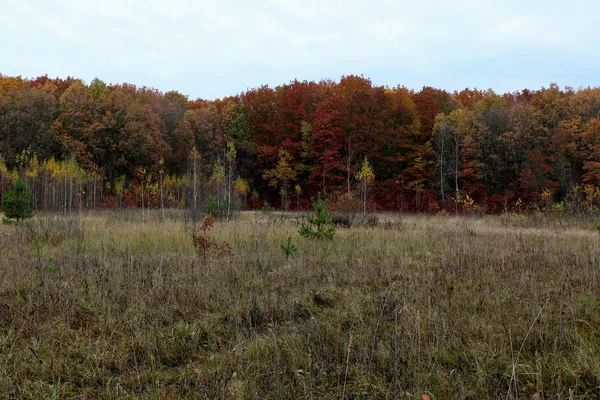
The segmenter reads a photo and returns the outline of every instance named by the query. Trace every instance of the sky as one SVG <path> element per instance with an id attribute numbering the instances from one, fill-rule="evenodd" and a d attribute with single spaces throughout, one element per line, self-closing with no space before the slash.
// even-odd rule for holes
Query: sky
<path id="1" fill-rule="evenodd" d="M 492 89 L 500 93 L 524 89 L 536 89 L 553 83 L 574 87 L 600 85 L 600 3 L 596 0 L 545 1 L 531 0 L 455 0 L 451 1 L 355 0 L 225 0 L 218 1 L 158 0 L 0 0 L 0 74 L 33 78 L 42 75 L 80 78 L 89 83 L 95 76 L 110 84 L 126 82 L 163 91 L 176 90 L 191 98 L 213 99 L 235 94 L 266 84 L 273 87 L 296 80 L 338 79 L 344 75 L 362 75 L 372 80 L 375 85 L 402 86 L 417 90 L 427 85 L 451 91 L 467 88 Z"/>

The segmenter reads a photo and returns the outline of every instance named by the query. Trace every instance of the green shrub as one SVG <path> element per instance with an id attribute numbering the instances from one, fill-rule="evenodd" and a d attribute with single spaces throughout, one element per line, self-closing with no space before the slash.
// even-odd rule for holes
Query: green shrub
<path id="1" fill-rule="evenodd" d="M 216 199 L 211 198 L 206 201 L 204 205 L 204 212 L 202 218 L 204 218 L 204 215 L 212 215 L 217 218 L 222 218 L 224 214 L 223 212 L 223 208 L 219 206 L 219 204 Z"/>
<path id="2" fill-rule="evenodd" d="M 271 207 L 270 206 L 268 202 L 266 201 L 265 201 L 261 209 L 262 212 L 264 213 L 269 212 Z"/>
<path id="3" fill-rule="evenodd" d="M 560 216 L 565 215 L 565 207 L 564 202 L 560 202 L 552 205 L 552 213 L 556 216 Z"/>

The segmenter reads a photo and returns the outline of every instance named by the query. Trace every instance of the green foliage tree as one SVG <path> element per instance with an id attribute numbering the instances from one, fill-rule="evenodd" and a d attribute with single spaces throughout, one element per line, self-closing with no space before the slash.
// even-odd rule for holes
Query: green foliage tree
<path id="1" fill-rule="evenodd" d="M 332 240 L 335 234 L 335 225 L 331 223 L 331 214 L 327 210 L 327 202 L 321 198 L 320 192 L 317 199 L 311 198 L 312 203 L 315 213 L 314 215 L 308 214 L 306 216 L 306 224 L 303 223 L 299 231 L 300 235 L 307 238 L 324 239 Z"/>
<path id="2" fill-rule="evenodd" d="M 13 181 L 13 188 L 3 197 L 4 217 L 3 222 L 10 223 L 12 219 L 16 219 L 18 223 L 21 222 L 25 219 L 31 218 L 34 214 L 31 207 L 32 196 L 31 191 L 27 183 L 21 180 Z"/>
<path id="3" fill-rule="evenodd" d="M 229 108 L 233 109 L 230 112 L 231 116 L 229 118 L 227 132 L 229 136 L 237 141 L 243 141 L 248 140 L 250 136 L 248 123 L 245 115 L 243 111 L 243 107 L 241 103 L 231 103 Z"/>

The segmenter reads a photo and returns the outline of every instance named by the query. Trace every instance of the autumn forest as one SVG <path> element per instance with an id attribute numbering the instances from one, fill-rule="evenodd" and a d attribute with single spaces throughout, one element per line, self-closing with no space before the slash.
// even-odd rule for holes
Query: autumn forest
<path id="1" fill-rule="evenodd" d="M 266 206 L 286 210 L 306 209 L 317 192 L 332 200 L 342 194 L 363 201 L 366 208 L 377 211 L 436 212 L 478 211 L 486 214 L 529 209 L 594 212 L 600 204 L 600 88 L 562 88 L 553 83 L 546 88 L 501 94 L 488 90 L 464 90 L 452 93 L 427 86 L 416 92 L 403 87 L 378 87 L 362 76 L 343 76 L 338 83 L 327 79 L 319 82 L 295 81 L 273 88 L 264 86 L 215 101 L 193 100 L 175 91 L 163 93 L 154 89 L 126 84 L 107 84 L 97 78 L 88 84 L 78 79 L 25 78 L 0 75 L 0 193 L 7 192 L 11 181 L 20 176 L 31 185 L 36 209 L 67 211 L 85 208 L 134 207 L 161 208 L 205 205 L 227 214 L 233 209 L 259 209 Z"/>

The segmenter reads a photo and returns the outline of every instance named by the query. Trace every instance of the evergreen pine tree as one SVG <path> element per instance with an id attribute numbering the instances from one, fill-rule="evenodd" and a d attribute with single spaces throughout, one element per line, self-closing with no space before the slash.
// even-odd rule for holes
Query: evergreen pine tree
<path id="1" fill-rule="evenodd" d="M 326 239 L 332 240 L 335 233 L 335 225 L 330 222 L 331 214 L 327 210 L 327 202 L 322 199 L 319 192 L 317 200 L 313 198 L 311 199 L 315 214 L 313 215 L 307 214 L 306 218 L 307 224 L 302 224 L 299 233 L 301 236 L 309 238 Z"/>
<path id="2" fill-rule="evenodd" d="M 33 214 L 31 203 L 32 195 L 29 187 L 26 182 L 19 180 L 13 181 L 12 189 L 3 197 L 4 217 L 3 222 L 7 222 L 10 223 L 12 219 L 16 219 L 18 223 L 21 222 L 25 219 L 33 217 L 34 213 Z"/>

